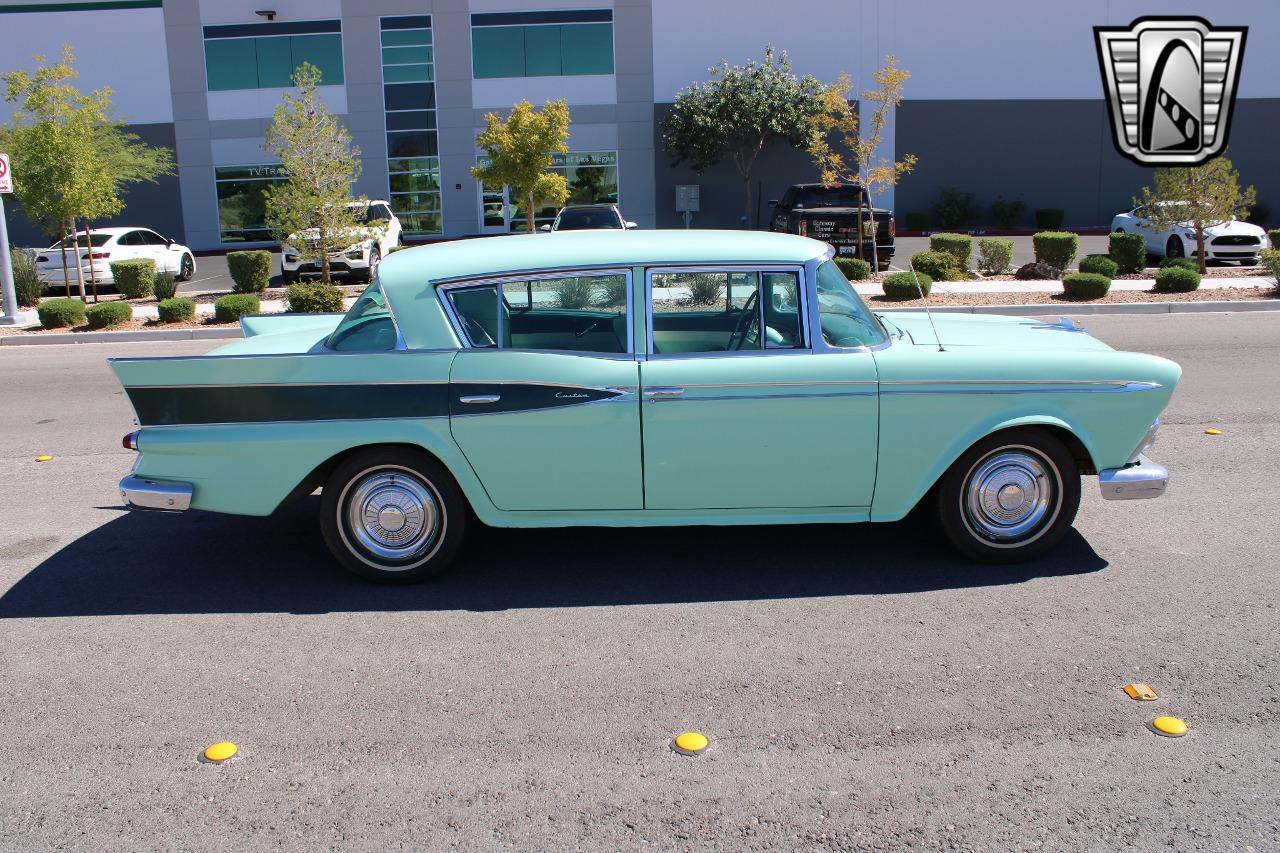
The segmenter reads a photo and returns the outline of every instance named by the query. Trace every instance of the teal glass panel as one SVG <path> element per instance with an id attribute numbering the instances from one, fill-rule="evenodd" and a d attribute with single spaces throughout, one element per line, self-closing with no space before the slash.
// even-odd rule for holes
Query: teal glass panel
<path id="1" fill-rule="evenodd" d="M 432 66 L 425 64 L 403 65 L 384 66 L 383 71 L 384 83 L 431 81 L 433 79 Z"/>
<path id="2" fill-rule="evenodd" d="M 291 50 L 291 39 L 287 37 L 261 37 L 255 39 L 258 88 L 291 87 L 294 68 Z"/>
<path id="3" fill-rule="evenodd" d="M 524 39 L 525 61 L 524 76 L 530 77 L 539 76 L 558 76 L 562 75 L 561 50 L 561 26 L 524 26 Z"/>
<path id="4" fill-rule="evenodd" d="M 417 46 L 415 47 L 383 47 L 382 52 L 382 61 L 384 65 L 395 64 L 428 63 L 433 62 L 433 52 L 430 46 Z"/>
<path id="5" fill-rule="evenodd" d="M 317 34 L 290 37 L 292 44 L 292 62 L 295 69 L 304 62 L 309 62 L 317 67 L 321 73 L 321 85 L 340 85 L 344 82 L 341 34 Z"/>
<path id="6" fill-rule="evenodd" d="M 384 30 L 381 34 L 381 42 L 383 46 L 418 45 L 432 45 L 432 33 L 430 29 L 415 29 L 413 30 Z"/>
<path id="7" fill-rule="evenodd" d="M 205 50 L 207 85 L 209 91 L 217 91 L 258 88 L 257 63 L 255 51 L 255 40 L 251 38 L 243 39 L 218 39 L 205 41 Z"/>
<path id="8" fill-rule="evenodd" d="M 614 74 L 613 37 L 612 23 L 561 25 L 562 75 Z"/>
<path id="9" fill-rule="evenodd" d="M 388 162 L 388 170 L 392 173 L 430 171 L 438 174 L 439 168 L 439 162 L 437 157 L 424 157 L 420 158 L 391 158 Z"/>
<path id="10" fill-rule="evenodd" d="M 389 175 L 390 189 L 392 193 L 438 192 L 440 188 L 438 177 L 434 171 L 423 171 L 421 172 L 394 174 Z"/>
<path id="11" fill-rule="evenodd" d="M 395 211 L 405 233 L 412 234 L 440 234 L 442 230 L 442 214 L 437 210 L 432 212 L 407 212 Z"/>
<path id="12" fill-rule="evenodd" d="M 478 27 L 472 29 L 473 74 L 476 79 L 515 77 L 524 77 L 525 60 L 523 27 Z"/>
<path id="13" fill-rule="evenodd" d="M 424 192 L 422 193 L 393 193 L 390 200 L 393 211 L 425 211 L 440 210 L 440 194 L 435 192 Z"/>

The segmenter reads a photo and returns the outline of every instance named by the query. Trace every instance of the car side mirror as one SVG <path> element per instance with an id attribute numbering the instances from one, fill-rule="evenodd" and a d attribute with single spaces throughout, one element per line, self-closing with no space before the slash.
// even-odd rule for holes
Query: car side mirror
<path id="1" fill-rule="evenodd" d="M 550 224 L 546 224 L 539 226 L 538 231 L 543 232 L 550 232 L 552 229 Z"/>
<path id="2" fill-rule="evenodd" d="M 624 221 L 624 229 L 634 229 L 638 228 L 637 222 L 632 221 Z"/>
<path id="3" fill-rule="evenodd" d="M 779 203 L 779 199 L 769 199 L 767 203 L 770 208 L 774 208 L 777 207 Z"/>
<path id="4" fill-rule="evenodd" d="M 175 239 L 172 237 L 166 237 L 166 248 L 171 247 L 175 243 Z"/>

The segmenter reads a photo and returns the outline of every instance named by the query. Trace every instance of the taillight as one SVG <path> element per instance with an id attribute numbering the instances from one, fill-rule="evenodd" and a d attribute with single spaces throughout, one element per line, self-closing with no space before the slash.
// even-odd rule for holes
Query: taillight
<path id="1" fill-rule="evenodd" d="M 891 217 L 888 221 L 888 232 L 889 236 L 894 237 L 896 236 L 896 223 L 895 219 Z"/>
<path id="2" fill-rule="evenodd" d="M 138 441 L 139 431 L 134 431 L 122 437 L 122 445 L 124 449 L 136 451 L 138 450 Z"/>
<path id="3" fill-rule="evenodd" d="M 111 256 L 109 252 L 95 252 L 93 253 L 82 256 L 82 259 L 90 259 L 94 260 L 107 259 Z"/>
<path id="4" fill-rule="evenodd" d="M 808 225 L 807 220 L 802 218 L 798 222 L 798 228 L 797 233 L 801 236 L 807 236 Z"/>

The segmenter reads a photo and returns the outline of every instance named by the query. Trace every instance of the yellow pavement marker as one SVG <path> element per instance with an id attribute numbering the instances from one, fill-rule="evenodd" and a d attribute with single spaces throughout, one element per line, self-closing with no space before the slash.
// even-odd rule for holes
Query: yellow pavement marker
<path id="1" fill-rule="evenodd" d="M 709 744 L 709 739 L 703 734 L 696 732 L 685 732 L 673 738 L 672 749 L 677 752 L 686 755 L 697 755 L 705 751 Z"/>
<path id="2" fill-rule="evenodd" d="M 1222 430 L 1217 428 L 1207 428 L 1204 430 L 1205 434 L 1214 436 L 1222 434 Z"/>
<path id="3" fill-rule="evenodd" d="M 1153 701 L 1159 698 L 1158 695 L 1149 685 L 1141 683 L 1131 683 L 1124 686 L 1123 690 L 1130 698 L 1141 701 Z"/>
<path id="4" fill-rule="evenodd" d="M 1170 716 L 1161 716 L 1154 719 L 1150 724 L 1150 728 L 1157 734 L 1167 737 L 1181 737 L 1188 733 L 1188 728 L 1185 722 L 1178 718 Z"/>
<path id="5" fill-rule="evenodd" d="M 214 763 L 222 763 L 235 756 L 238 752 L 238 748 L 235 743 L 228 741 L 223 741 L 214 744 L 206 748 L 202 754 L 204 760 Z"/>
<path id="6" fill-rule="evenodd" d="M 40 462 L 44 462 L 51 461 L 53 457 L 51 455 L 43 454 L 35 457 L 35 461 Z"/>

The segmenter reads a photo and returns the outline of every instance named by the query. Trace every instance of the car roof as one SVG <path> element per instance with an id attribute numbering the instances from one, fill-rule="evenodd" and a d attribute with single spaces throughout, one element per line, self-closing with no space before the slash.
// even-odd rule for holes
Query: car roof
<path id="1" fill-rule="evenodd" d="M 148 231 L 156 233 L 155 229 L 145 226 L 111 226 L 107 227 L 94 227 L 90 229 L 92 233 L 105 234 L 116 236 L 126 233 L 139 230 Z M 81 234 L 85 233 L 83 229 L 80 229 L 76 232 Z"/>
<path id="2" fill-rule="evenodd" d="M 561 212 L 568 210 L 583 210 L 598 209 L 611 210 L 617 206 L 611 203 L 593 203 L 591 204 L 580 204 L 566 205 L 562 207 Z"/>

